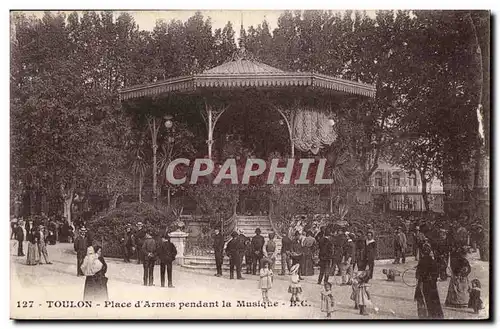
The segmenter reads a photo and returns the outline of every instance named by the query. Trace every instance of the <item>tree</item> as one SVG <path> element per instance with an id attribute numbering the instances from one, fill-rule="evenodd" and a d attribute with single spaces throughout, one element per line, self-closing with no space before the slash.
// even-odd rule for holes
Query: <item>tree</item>
<path id="1" fill-rule="evenodd" d="M 220 65 L 229 60 L 236 50 L 235 36 L 235 32 L 231 23 L 229 20 L 223 29 L 216 29 L 214 33 L 214 46 L 213 55 L 214 59 L 212 65 L 216 66 Z"/>
<path id="2" fill-rule="evenodd" d="M 130 159 L 130 168 L 134 176 L 134 180 L 136 180 L 138 185 L 138 199 L 139 203 L 142 203 L 142 192 L 144 181 L 148 166 L 145 157 L 144 149 L 146 145 L 145 138 L 143 133 L 136 133 L 134 137 L 131 140 L 129 145 L 130 149 L 129 153 Z"/>
<path id="3" fill-rule="evenodd" d="M 127 79 L 129 67 L 117 65 L 122 71 L 108 70 L 107 63 L 112 66 L 113 62 L 102 62 L 101 53 L 110 53 L 102 41 L 102 22 L 106 23 L 107 28 L 111 27 L 106 15 L 102 21 L 94 12 L 84 13 L 81 19 L 74 12 L 67 19 L 63 14 L 54 14 L 47 12 L 42 19 L 27 19 L 21 16 L 16 22 L 16 48 L 24 56 L 14 57 L 16 70 L 12 76 L 12 138 L 15 175 L 23 180 L 28 172 L 34 188 L 44 191 L 57 191 L 64 201 L 64 216 L 71 222 L 71 208 L 77 189 L 94 190 L 107 196 L 110 200 L 110 207 L 115 207 L 117 198 L 126 187 L 128 179 L 125 170 L 124 142 L 127 138 L 128 121 L 124 117 L 120 108 L 116 91 Z M 116 76 L 109 78 L 108 72 L 117 72 Z M 127 56 L 114 51 L 113 55 Z"/>
<path id="4" fill-rule="evenodd" d="M 180 186 L 170 184 L 166 178 L 166 171 L 169 164 L 173 159 L 182 158 L 192 158 L 196 152 L 196 151 L 193 145 L 194 134 L 189 129 L 187 125 L 178 121 L 160 137 L 160 154 L 158 161 L 159 178 L 162 186 L 166 186 L 167 192 L 167 206 L 170 207 L 171 203 L 171 196 Z"/>

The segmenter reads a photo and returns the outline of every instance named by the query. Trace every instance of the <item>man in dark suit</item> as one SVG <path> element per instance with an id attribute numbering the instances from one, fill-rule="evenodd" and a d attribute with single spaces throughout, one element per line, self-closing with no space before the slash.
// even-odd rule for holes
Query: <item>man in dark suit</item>
<path id="1" fill-rule="evenodd" d="M 213 244 L 215 255 L 216 267 L 217 273 L 214 275 L 218 277 L 222 276 L 223 253 L 224 245 L 224 239 L 219 229 L 215 228 L 214 242 L 214 246 Z"/>
<path id="2" fill-rule="evenodd" d="M 144 286 L 153 286 L 154 280 L 154 268 L 156 261 L 156 241 L 152 237 L 152 233 L 148 232 L 145 235 L 145 239 L 143 243 L 141 248 L 143 256 L 143 271 L 144 269 L 143 278 L 143 282 Z"/>
<path id="3" fill-rule="evenodd" d="M 89 242 L 87 236 L 87 230 L 85 227 L 81 227 L 79 231 L 79 235 L 77 237 L 74 242 L 74 249 L 77 254 L 77 276 L 84 276 L 84 274 L 82 270 L 81 271 L 81 266 L 85 257 L 87 253 L 88 244 Z M 90 244 L 91 246 L 91 241 Z"/>
<path id="4" fill-rule="evenodd" d="M 226 253 L 230 259 L 230 279 L 234 279 L 234 271 L 236 268 L 237 280 L 243 280 L 241 273 L 241 259 L 240 255 L 241 251 L 240 240 L 236 231 L 231 234 L 232 239 L 228 243 L 226 247 Z"/>
<path id="5" fill-rule="evenodd" d="M 24 232 L 22 226 L 22 222 L 18 222 L 20 223 L 16 223 L 15 230 L 14 228 L 15 238 L 18 242 L 18 256 L 23 256 L 25 255 L 23 250 Z"/>
<path id="6" fill-rule="evenodd" d="M 343 252 L 344 245 L 347 241 L 345 234 L 345 229 L 342 227 L 337 230 L 337 234 L 334 236 L 332 241 L 334 250 L 333 251 L 333 256 L 331 272 L 332 275 L 340 276 L 341 274 L 341 267 Z M 334 272 L 337 271 L 337 273 Z"/>
<path id="7" fill-rule="evenodd" d="M 130 263 L 130 258 L 132 254 L 135 249 L 135 241 L 131 228 L 130 224 L 128 225 L 127 225 L 125 234 L 121 241 L 122 241 L 123 250 L 124 254 L 124 262 L 129 263 Z"/>
<path id="8" fill-rule="evenodd" d="M 327 283 L 329 278 L 329 273 L 331 265 L 333 252 L 333 245 L 330 239 L 330 231 L 326 230 L 323 234 L 318 240 L 319 252 L 319 261 L 320 271 L 318 279 L 318 284 L 322 284 L 323 278 L 325 283 Z"/>
<path id="9" fill-rule="evenodd" d="M 289 274 L 288 273 L 291 267 L 291 258 L 290 256 L 292 248 L 292 240 L 288 237 L 286 229 L 282 229 L 282 236 L 281 257 L 281 266 L 282 270 L 280 274 L 281 275 Z"/>
<path id="10" fill-rule="evenodd" d="M 138 247 L 136 248 L 137 254 L 137 263 L 140 264 L 143 262 L 144 256 L 142 249 L 143 244 L 146 238 L 146 231 L 143 226 L 143 222 L 139 222 L 135 225 L 137 226 L 137 230 L 134 235 L 135 237 L 135 245 Z"/>
<path id="11" fill-rule="evenodd" d="M 252 239 L 251 244 L 252 242 L 253 254 L 253 258 L 252 275 L 256 275 L 259 270 L 260 272 L 261 259 L 262 261 L 263 255 L 263 248 L 265 241 L 264 237 L 260 236 L 261 232 L 260 228 L 256 228 L 255 233 L 256 234 Z"/>
<path id="12" fill-rule="evenodd" d="M 165 287 L 165 267 L 167 271 L 168 287 L 173 289 L 172 278 L 172 264 L 175 259 L 177 252 L 176 248 L 174 244 L 170 242 L 170 236 L 166 233 L 162 238 L 156 251 L 160 261 L 160 269 L 161 287 Z"/>

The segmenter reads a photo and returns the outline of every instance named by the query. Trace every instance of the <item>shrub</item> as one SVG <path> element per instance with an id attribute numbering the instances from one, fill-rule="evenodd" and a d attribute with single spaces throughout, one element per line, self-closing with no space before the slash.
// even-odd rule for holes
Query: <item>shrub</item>
<path id="1" fill-rule="evenodd" d="M 165 213 L 158 209 L 153 205 L 146 203 L 122 203 L 119 207 L 112 210 L 98 214 L 87 223 L 88 228 L 94 235 L 95 244 L 103 244 L 103 251 L 105 256 L 110 257 L 122 257 L 121 240 L 125 233 L 127 224 L 131 224 L 134 230 L 138 222 L 142 222 L 146 230 L 152 231 L 154 237 L 158 237 L 168 230 L 172 230 L 172 217 L 169 218 Z"/>
<path id="2" fill-rule="evenodd" d="M 302 186 L 274 185 L 271 189 L 271 198 L 273 207 L 271 216 L 276 229 L 280 232 L 287 231 L 295 223 L 297 219 L 304 215 L 306 224 L 312 222 L 314 213 L 315 214 L 324 212 L 323 211 L 318 187 Z"/>

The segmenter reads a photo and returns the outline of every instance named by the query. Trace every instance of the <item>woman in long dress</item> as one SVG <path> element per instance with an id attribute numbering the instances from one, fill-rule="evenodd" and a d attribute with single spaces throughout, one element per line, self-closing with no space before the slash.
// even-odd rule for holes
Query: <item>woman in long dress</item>
<path id="1" fill-rule="evenodd" d="M 38 233 L 34 225 L 32 220 L 30 220 L 27 224 L 26 226 L 28 246 L 27 251 L 27 265 L 38 265 L 40 262 L 40 258 L 38 246 Z"/>
<path id="2" fill-rule="evenodd" d="M 418 317 L 422 319 L 440 319 L 444 318 L 436 283 L 439 275 L 438 266 L 435 260 L 430 256 L 431 250 L 430 244 L 426 243 L 421 247 L 421 254 L 422 256 L 418 263 L 416 273 L 417 284 L 415 291 L 414 298 L 417 304 Z"/>
<path id="3" fill-rule="evenodd" d="M 107 265 L 102 256 L 102 249 L 98 246 L 94 247 L 90 246 L 87 250 L 87 256 L 85 257 L 81 268 L 86 277 L 84 289 L 84 300 L 92 300 L 101 301 L 108 300 L 107 279 L 105 276 L 107 269 Z"/>
<path id="4" fill-rule="evenodd" d="M 316 243 L 316 241 L 312 235 L 312 231 L 307 231 L 306 236 L 303 241 L 303 266 L 301 270 L 301 275 L 304 276 L 310 276 L 314 275 L 313 259 L 313 255 L 314 247 Z"/>
<path id="5" fill-rule="evenodd" d="M 446 306 L 457 308 L 467 308 L 469 299 L 469 281 L 468 277 L 471 271 L 471 266 L 466 258 L 467 252 L 466 248 L 460 248 L 459 253 L 459 257 L 451 264 L 452 276 L 450 281 L 447 295 L 445 303 Z"/>

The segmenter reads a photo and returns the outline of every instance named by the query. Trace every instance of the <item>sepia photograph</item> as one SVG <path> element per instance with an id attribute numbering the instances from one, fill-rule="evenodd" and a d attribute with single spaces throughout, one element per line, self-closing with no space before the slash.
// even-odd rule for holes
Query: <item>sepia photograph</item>
<path id="1" fill-rule="evenodd" d="M 36 11 L 10 10 L 10 110 L 9 114 L 10 236 L 9 240 L 10 318 L 14 320 L 167 320 L 219 319 L 224 320 L 456 320 L 483 321 L 491 318 L 490 261 L 493 237 L 490 220 L 490 67 L 491 11 L 483 10 L 104 10 Z"/>

